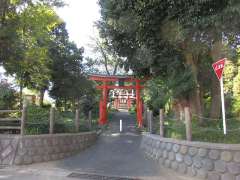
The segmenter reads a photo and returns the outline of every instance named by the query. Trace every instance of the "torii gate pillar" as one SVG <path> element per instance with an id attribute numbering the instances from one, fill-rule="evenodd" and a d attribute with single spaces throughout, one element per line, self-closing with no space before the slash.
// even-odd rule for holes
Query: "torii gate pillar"
<path id="1" fill-rule="evenodd" d="M 102 125 L 106 124 L 107 122 L 107 108 L 108 92 L 107 83 L 105 82 L 103 82 L 102 97 L 102 98 L 99 103 L 99 124 Z"/>
<path id="2" fill-rule="evenodd" d="M 140 84 L 140 80 L 137 79 L 136 82 L 136 101 L 137 111 L 137 115 L 138 127 L 142 127 L 143 120 L 142 115 L 143 110 L 143 106 L 140 94 L 141 88 Z"/>
<path id="3" fill-rule="evenodd" d="M 136 96 L 137 116 L 137 121 L 138 127 L 142 127 L 143 119 L 142 115 L 143 111 L 143 104 L 141 98 L 141 90 L 143 87 L 140 82 L 142 81 L 146 81 L 144 79 L 142 80 L 132 77 L 128 77 L 110 76 L 94 75 L 90 75 L 90 79 L 95 81 L 99 81 L 103 83 L 102 85 L 97 86 L 97 90 L 98 89 L 102 90 L 102 96 L 99 103 L 99 124 L 101 125 L 105 125 L 107 122 L 107 109 L 108 95 L 108 91 L 111 89 L 135 89 L 136 91 Z M 119 82 L 120 80 L 128 82 L 135 82 L 136 84 L 135 86 L 133 85 L 124 86 L 108 85 L 107 82 Z M 116 106 L 118 106 L 120 102 L 116 102 Z M 129 105 L 131 104 L 128 101 Z"/>

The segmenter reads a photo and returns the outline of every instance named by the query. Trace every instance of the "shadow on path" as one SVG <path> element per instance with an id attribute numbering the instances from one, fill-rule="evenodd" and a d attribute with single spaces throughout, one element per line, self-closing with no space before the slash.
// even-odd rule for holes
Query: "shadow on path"
<path id="1" fill-rule="evenodd" d="M 63 161 L 57 163 L 59 167 L 67 169 L 76 171 L 96 173 L 112 175 L 123 176 L 131 176 L 138 177 L 151 176 L 155 176 L 159 174 L 159 169 L 157 164 L 150 160 L 144 158 L 144 156 L 140 149 L 141 137 L 140 135 L 136 134 L 135 125 L 136 123 L 134 117 L 129 115 L 127 112 L 116 112 L 113 116 L 113 118 L 109 125 L 109 129 L 100 136 L 96 144 L 85 151 L 81 153 L 76 156 L 66 159 Z M 123 133 L 119 133 L 119 120 L 122 119 L 123 125 Z"/>
<path id="2" fill-rule="evenodd" d="M 83 174 L 92 174 L 112 176 L 131 177 L 138 177 L 136 179 L 176 180 L 193 180 L 193 178 L 188 178 L 180 176 L 172 171 L 168 172 L 168 170 L 159 167 L 157 163 L 144 157 L 144 155 L 140 149 L 141 135 L 137 134 L 135 126 L 136 122 L 134 117 L 128 114 L 128 112 L 115 112 L 109 125 L 109 129 L 100 136 L 95 145 L 94 145 L 77 155 L 61 160 L 53 162 L 49 162 L 11 168 L 1 171 L 0 169 L 0 179 L 9 180 L 54 180 L 52 179 L 61 180 L 70 180 L 74 178 L 67 177 L 73 172 Z M 123 133 L 119 133 L 119 121 L 121 118 L 123 122 Z M 94 178 L 97 179 L 106 179 L 110 180 L 113 178 Z M 119 180 L 127 180 L 124 178 L 116 178 Z M 79 179 L 90 179 L 88 178 L 76 178 Z"/>

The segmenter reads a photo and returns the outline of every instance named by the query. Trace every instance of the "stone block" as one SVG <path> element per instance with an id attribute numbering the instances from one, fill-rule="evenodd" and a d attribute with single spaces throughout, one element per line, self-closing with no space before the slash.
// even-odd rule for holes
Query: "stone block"
<path id="1" fill-rule="evenodd" d="M 164 162 L 164 166 L 167 168 L 169 168 L 171 164 L 171 160 L 170 162 L 167 158 Z"/>
<path id="2" fill-rule="evenodd" d="M 193 166 L 199 169 L 200 168 L 202 167 L 202 159 L 199 157 L 197 156 L 193 158 Z"/>
<path id="3" fill-rule="evenodd" d="M 210 171 L 214 169 L 214 164 L 212 160 L 208 159 L 203 159 L 202 162 L 203 169 L 207 171 Z"/>
<path id="4" fill-rule="evenodd" d="M 179 173 L 184 174 L 187 172 L 187 166 L 186 165 L 182 163 L 182 164 L 179 165 L 178 170 Z"/>
<path id="5" fill-rule="evenodd" d="M 173 150 L 176 154 L 180 149 L 180 145 L 176 144 L 174 144 L 173 146 Z"/>
<path id="6" fill-rule="evenodd" d="M 9 139 L 1 139 L 1 145 L 2 149 L 5 149 L 9 144 L 10 146 L 11 140 Z"/>
<path id="7" fill-rule="evenodd" d="M 47 139 L 43 139 L 43 146 L 49 146 Z"/>
<path id="8" fill-rule="evenodd" d="M 235 175 L 240 174 L 240 163 L 237 163 L 231 162 L 227 164 L 228 173 L 229 171 L 230 173 Z"/>
<path id="9" fill-rule="evenodd" d="M 209 180 L 220 180 L 221 177 L 219 173 L 215 172 L 208 172 L 208 177 L 207 175 L 208 179 Z"/>
<path id="10" fill-rule="evenodd" d="M 33 156 L 35 153 L 35 148 L 29 148 L 28 150 L 28 154 L 29 156 Z"/>
<path id="11" fill-rule="evenodd" d="M 176 156 L 176 161 L 179 162 L 183 162 L 183 155 L 179 153 L 177 153 Z"/>
<path id="12" fill-rule="evenodd" d="M 159 158 L 158 163 L 161 165 L 165 164 L 164 163 L 164 158 Z"/>
<path id="13" fill-rule="evenodd" d="M 172 143 L 168 143 L 166 149 L 168 150 L 166 151 L 171 151 L 172 147 Z"/>
<path id="14" fill-rule="evenodd" d="M 175 153 L 173 152 L 169 152 L 168 159 L 171 161 L 175 160 Z"/>
<path id="15" fill-rule="evenodd" d="M 229 173 L 226 173 L 221 176 L 221 180 L 236 180 L 234 175 Z"/>
<path id="16" fill-rule="evenodd" d="M 21 156 L 21 155 L 25 155 L 27 153 L 27 149 L 23 147 L 19 148 L 18 147 L 18 151 L 17 154 Z"/>
<path id="17" fill-rule="evenodd" d="M 193 156 L 197 154 L 198 153 L 198 149 L 195 147 L 190 147 L 189 150 L 189 155 Z"/>
<path id="18" fill-rule="evenodd" d="M 236 180 L 240 180 L 240 175 L 238 175 L 237 177 L 236 175 Z"/>
<path id="19" fill-rule="evenodd" d="M 49 155 L 44 155 L 43 157 L 43 161 L 46 161 L 44 162 L 49 161 L 51 160 Z"/>
<path id="20" fill-rule="evenodd" d="M 161 156 L 162 158 L 163 154 L 162 150 L 158 150 L 158 154 L 160 158 Z"/>
<path id="21" fill-rule="evenodd" d="M 223 151 L 221 154 L 221 160 L 228 162 L 232 160 L 233 157 L 231 152 L 227 151 Z"/>
<path id="22" fill-rule="evenodd" d="M 26 164 L 31 164 L 33 161 L 31 156 L 26 155 L 24 156 L 23 157 L 23 163 Z"/>
<path id="23" fill-rule="evenodd" d="M 219 161 L 215 161 L 214 166 L 215 166 L 215 170 L 218 172 L 224 173 L 226 170 L 226 162 L 225 162 L 221 160 L 217 160 Z"/>
<path id="24" fill-rule="evenodd" d="M 186 154 L 188 151 L 188 147 L 183 145 L 182 145 L 180 149 L 180 153 L 182 154 Z"/>
<path id="25" fill-rule="evenodd" d="M 164 142 L 162 143 L 161 144 L 161 149 L 164 150 L 166 146 L 166 143 Z"/>
<path id="26" fill-rule="evenodd" d="M 42 156 L 38 155 L 34 156 L 33 157 L 33 162 L 35 163 L 42 162 Z"/>
<path id="27" fill-rule="evenodd" d="M 197 177 L 201 179 L 206 179 L 207 177 L 207 172 L 203 169 L 198 169 L 197 172 L 196 178 Z"/>
<path id="28" fill-rule="evenodd" d="M 16 156 L 15 161 L 14 159 L 14 164 L 19 165 L 23 164 L 23 157 L 21 156 Z"/>
<path id="29" fill-rule="evenodd" d="M 11 153 L 13 149 L 11 145 L 8 145 L 8 146 L 4 148 L 4 150 L 0 153 L 2 154 L 0 154 L 3 159 L 4 159 L 11 154 Z"/>
<path id="30" fill-rule="evenodd" d="M 198 156 L 201 157 L 206 157 L 208 152 L 208 150 L 204 148 L 200 148 L 198 151 Z"/>
<path id="31" fill-rule="evenodd" d="M 210 150 L 209 153 L 209 158 L 214 160 L 219 159 L 220 155 L 220 152 L 217 150 Z"/>
<path id="32" fill-rule="evenodd" d="M 179 165 L 176 161 L 172 161 L 171 163 L 171 167 L 173 170 L 177 170 L 179 166 Z"/>
<path id="33" fill-rule="evenodd" d="M 168 156 L 168 153 L 165 149 L 163 152 L 163 157 L 165 160 Z"/>
<path id="34" fill-rule="evenodd" d="M 240 162 L 240 152 L 235 152 L 234 157 L 234 161 L 236 162 Z"/>
<path id="35" fill-rule="evenodd" d="M 191 156 L 187 155 L 185 157 L 184 155 L 184 160 L 185 164 L 189 165 L 188 166 L 192 165 L 193 161 Z"/>
<path id="36" fill-rule="evenodd" d="M 42 139 L 40 138 L 36 139 L 34 139 L 34 144 L 33 142 L 34 146 L 37 146 L 38 147 L 43 145 Z"/>
<path id="37" fill-rule="evenodd" d="M 191 166 L 192 167 L 188 167 L 187 169 L 187 173 L 188 175 L 194 177 L 192 176 L 196 176 L 197 172 L 196 169 Z"/>

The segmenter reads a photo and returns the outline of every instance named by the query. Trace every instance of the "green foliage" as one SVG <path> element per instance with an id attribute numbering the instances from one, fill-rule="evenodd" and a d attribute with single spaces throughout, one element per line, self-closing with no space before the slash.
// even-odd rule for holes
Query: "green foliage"
<path id="1" fill-rule="evenodd" d="M 17 93 L 15 89 L 13 88 L 11 84 L 3 82 L 0 82 L 0 109 L 15 109 L 15 108 L 17 101 Z"/>
<path id="2" fill-rule="evenodd" d="M 240 87 L 239 89 L 240 85 L 240 67 L 238 63 L 237 75 L 234 77 L 233 82 L 233 90 L 232 88 L 233 94 L 233 99 L 234 97 L 233 104 L 233 111 L 235 116 L 239 116 L 240 114 Z"/>
<path id="3" fill-rule="evenodd" d="M 170 97 L 170 93 L 168 88 L 162 80 L 158 78 L 154 78 L 147 82 L 146 91 L 144 99 L 148 106 L 149 107 L 155 111 L 158 111 L 160 107 L 161 108 L 164 108 L 165 104 L 166 104 Z"/>
<path id="4" fill-rule="evenodd" d="M 128 112 L 131 114 L 134 114 L 135 116 L 136 112 L 136 104 L 133 104 L 129 110 Z"/>
<path id="5" fill-rule="evenodd" d="M 32 106 L 28 106 L 27 114 L 26 131 L 27 134 L 48 134 L 49 132 L 49 114 L 50 108 L 45 108 L 34 105 L 30 105 Z M 61 111 L 56 110 L 55 113 L 54 129 L 54 133 L 75 133 L 75 126 L 74 122 L 75 118 L 75 113 L 70 111 L 61 112 Z M 82 132 L 89 131 L 89 129 L 87 125 L 86 117 L 82 114 L 81 113 L 80 120 L 80 127 L 79 132 Z M 93 114 L 93 127 L 96 128 L 97 121 L 96 120 L 95 114 Z"/>
<path id="6" fill-rule="evenodd" d="M 192 140 L 195 141 L 209 142 L 218 143 L 224 143 L 235 144 L 240 143 L 239 138 L 240 132 L 239 134 L 240 121 L 236 119 L 229 119 L 227 123 L 227 127 L 228 131 L 226 136 L 223 134 L 222 123 L 221 119 L 218 120 L 205 122 L 205 126 L 199 126 L 199 124 L 195 118 L 192 122 Z M 164 123 L 164 128 L 165 137 L 185 140 L 186 138 L 185 124 L 181 121 L 177 121 L 170 118 L 168 118 Z M 159 127 L 156 123 L 155 126 L 155 132 L 159 134 Z"/>

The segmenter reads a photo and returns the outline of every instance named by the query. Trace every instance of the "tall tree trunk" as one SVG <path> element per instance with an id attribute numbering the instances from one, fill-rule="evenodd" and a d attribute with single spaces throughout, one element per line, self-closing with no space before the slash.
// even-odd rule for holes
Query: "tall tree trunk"
<path id="1" fill-rule="evenodd" d="M 41 89 L 40 92 L 39 99 L 39 103 L 40 107 L 43 107 L 43 103 L 44 99 L 45 89 Z"/>
<path id="2" fill-rule="evenodd" d="M 219 83 L 216 77 L 212 76 L 211 79 L 212 83 L 211 84 L 211 102 L 210 117 L 213 118 L 218 118 L 220 117 L 221 107 L 220 89 Z"/>
<path id="3" fill-rule="evenodd" d="M 218 80 L 214 74 L 212 74 L 211 79 L 211 102 L 210 117 L 213 118 L 218 118 L 220 117 L 221 107 L 220 88 L 219 82 Z M 218 37 L 215 38 L 217 39 L 214 43 L 211 51 L 211 55 L 214 62 L 216 61 L 223 56 L 222 52 L 223 46 L 222 41 L 220 37 L 222 36 L 219 33 Z"/>
<path id="4" fill-rule="evenodd" d="M 24 108 L 23 107 L 23 84 L 21 79 L 20 82 L 20 89 L 19 93 L 20 99 L 20 109 Z"/>
<path id="5" fill-rule="evenodd" d="M 191 107 L 192 112 L 196 113 L 198 121 L 201 123 L 203 123 L 202 114 L 202 108 L 200 90 L 200 85 L 198 79 L 198 66 L 197 68 L 198 56 L 194 57 L 193 54 L 189 53 L 186 53 L 185 57 L 186 57 L 187 64 L 190 65 L 193 73 L 194 80 L 196 84 L 196 88 L 194 88 L 194 89 L 190 95 L 189 102 L 189 104 Z"/>

